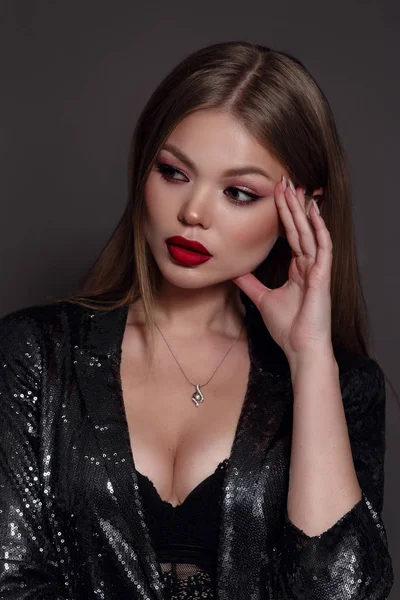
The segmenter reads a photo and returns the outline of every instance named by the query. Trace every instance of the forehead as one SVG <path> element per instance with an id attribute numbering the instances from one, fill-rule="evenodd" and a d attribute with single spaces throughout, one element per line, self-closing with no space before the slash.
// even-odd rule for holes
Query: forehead
<path id="1" fill-rule="evenodd" d="M 257 166 L 275 174 L 277 178 L 282 171 L 282 166 L 271 153 L 235 116 L 230 113 L 208 109 L 197 111 L 187 116 L 179 122 L 167 138 L 165 145 L 172 145 L 180 149 L 199 169 L 212 165 L 219 170 L 246 164 Z"/>

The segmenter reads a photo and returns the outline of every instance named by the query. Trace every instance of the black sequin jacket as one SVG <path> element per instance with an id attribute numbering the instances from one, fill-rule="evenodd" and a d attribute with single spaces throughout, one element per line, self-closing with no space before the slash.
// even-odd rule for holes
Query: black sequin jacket
<path id="1" fill-rule="evenodd" d="M 120 373 L 121 343 L 127 316 L 127 306 L 104 312 L 62 302 L 28 307 L 9 313 L 0 320 L 0 599 L 5 600 L 84 600 L 163 599 L 162 574 L 145 524 L 122 399 Z M 293 394 L 287 358 L 262 325 L 247 311 L 251 365 L 246 396 L 238 423 L 224 483 L 217 566 L 217 599 L 222 600 L 386 600 L 393 583 L 392 564 L 381 514 L 383 505 L 385 437 L 385 386 L 383 373 L 372 359 L 357 356 L 340 347 L 335 351 L 354 462 L 363 497 L 350 511 L 321 535 L 309 537 L 289 520 L 286 509 L 293 409 Z"/>

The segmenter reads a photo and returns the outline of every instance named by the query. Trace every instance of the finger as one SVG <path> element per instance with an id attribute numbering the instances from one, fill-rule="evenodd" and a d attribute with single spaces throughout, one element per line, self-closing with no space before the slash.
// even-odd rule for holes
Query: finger
<path id="1" fill-rule="evenodd" d="M 289 185 L 286 191 L 286 196 L 292 215 L 293 220 L 298 232 L 299 245 L 301 249 L 301 254 L 312 257 L 315 260 L 317 252 L 317 241 L 312 222 L 307 216 L 303 205 L 302 200 L 305 203 L 304 195 L 300 187 L 294 192 L 292 187 Z"/>
<path id="2" fill-rule="evenodd" d="M 306 210 L 306 197 L 304 188 L 298 187 L 296 189 L 298 198 L 308 219 L 310 219 L 310 217 Z"/>
<path id="3" fill-rule="evenodd" d="M 319 272 L 328 276 L 328 281 L 330 281 L 330 276 L 333 257 L 333 246 L 331 237 L 321 214 L 319 216 L 313 204 L 310 210 L 310 217 L 313 223 L 318 246 L 315 264 Z"/>
<path id="4" fill-rule="evenodd" d="M 294 253 L 298 256 L 302 255 L 302 250 L 300 244 L 298 231 L 292 215 L 292 211 L 288 204 L 287 197 L 284 188 L 282 180 L 275 188 L 275 201 L 278 208 L 279 215 L 281 219 L 285 229 L 286 238 Z"/>
<path id="5" fill-rule="evenodd" d="M 261 305 L 262 299 L 267 292 L 272 291 L 268 288 L 257 278 L 251 273 L 246 274 L 233 279 L 231 280 L 241 288 L 255 305 L 259 310 Z"/>
<path id="6" fill-rule="evenodd" d="M 302 205 L 303 208 L 306 213 L 307 218 L 309 218 L 309 217 L 306 211 L 306 207 L 305 192 L 304 188 L 298 187 L 297 188 L 297 196 Z"/>

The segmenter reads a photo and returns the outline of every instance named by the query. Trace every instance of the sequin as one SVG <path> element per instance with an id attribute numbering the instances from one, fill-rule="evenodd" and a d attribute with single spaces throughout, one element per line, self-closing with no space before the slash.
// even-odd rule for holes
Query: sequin
<path id="1" fill-rule="evenodd" d="M 0 319 L 0 596 L 4 600 L 27 598 L 61 600 L 121 599 L 166 600 L 216 597 L 221 600 L 385 600 L 395 580 L 382 515 L 383 503 L 385 436 L 385 387 L 383 374 L 374 361 L 337 347 L 335 351 L 354 462 L 363 498 L 328 530 L 317 536 L 309 537 L 289 520 L 286 509 L 289 475 L 293 406 L 291 379 L 286 357 L 250 311 L 246 313 L 251 361 L 248 384 L 221 490 L 222 500 L 216 559 L 215 591 L 205 572 L 179 577 L 178 571 L 164 571 L 153 546 L 130 449 L 128 428 L 123 407 L 120 374 L 121 346 L 128 306 L 108 311 L 94 311 L 68 302 L 23 308 Z"/>

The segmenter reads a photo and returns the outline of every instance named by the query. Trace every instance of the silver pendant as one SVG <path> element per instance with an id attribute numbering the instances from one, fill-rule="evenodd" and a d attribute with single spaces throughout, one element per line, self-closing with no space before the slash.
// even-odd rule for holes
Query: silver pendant
<path id="1" fill-rule="evenodd" d="M 199 384 L 196 384 L 195 389 L 196 387 L 196 392 L 192 394 L 192 399 L 196 406 L 196 407 L 199 406 L 200 403 L 204 401 L 204 397 L 200 389 L 200 388 Z"/>

